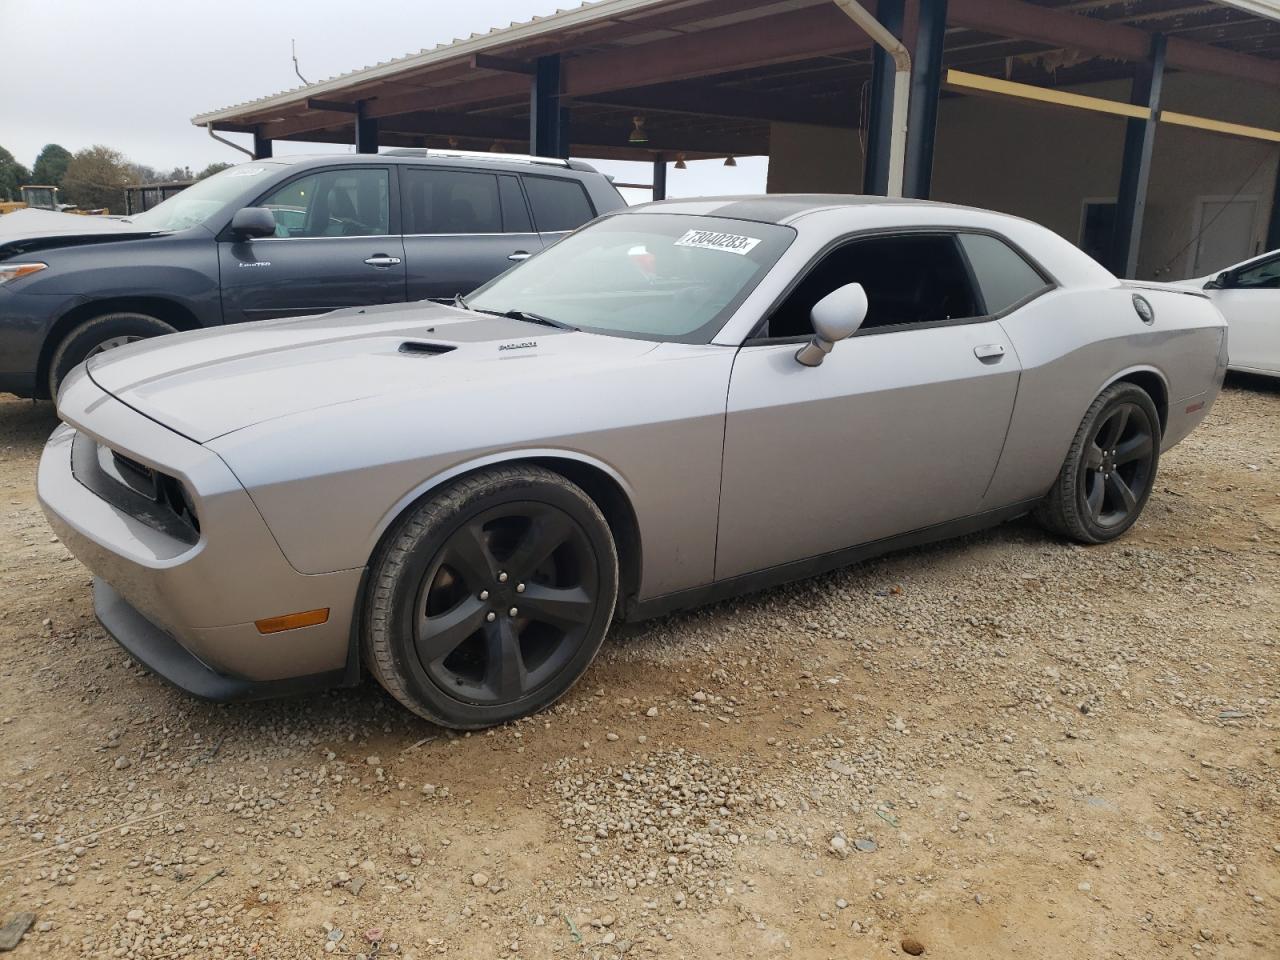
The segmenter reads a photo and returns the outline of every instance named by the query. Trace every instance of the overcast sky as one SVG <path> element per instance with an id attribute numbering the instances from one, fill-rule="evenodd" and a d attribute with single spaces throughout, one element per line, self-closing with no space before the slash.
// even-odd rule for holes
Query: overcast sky
<path id="1" fill-rule="evenodd" d="M 376 3 L 323 0 L 0 0 L 0 23 L 6 24 L 0 56 L 0 144 L 29 168 L 44 144 L 56 141 L 72 151 L 98 143 L 115 148 L 133 160 L 162 170 L 185 165 L 197 170 L 214 161 L 239 162 L 245 156 L 210 139 L 205 131 L 189 124 L 192 115 L 296 87 L 289 42 L 294 38 L 303 75 L 313 82 L 519 20 L 555 12 L 557 0 L 381 0 Z M 668 188 L 672 197 L 764 191 L 766 160 L 750 157 L 727 169 L 720 160 L 691 163 L 688 171 L 669 171 Z M 649 166 L 597 161 L 598 167 L 624 180 L 649 183 Z M 277 145 L 277 153 L 343 150 L 334 145 Z M 572 6 L 572 0 L 558 0 L 560 7 Z M 228 135 L 247 144 L 250 138 Z"/>

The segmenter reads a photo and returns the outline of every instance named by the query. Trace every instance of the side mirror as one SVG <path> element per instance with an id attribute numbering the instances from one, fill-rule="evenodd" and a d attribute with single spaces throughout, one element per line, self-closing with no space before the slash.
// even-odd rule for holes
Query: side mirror
<path id="1" fill-rule="evenodd" d="M 239 210 L 234 214 L 230 227 L 231 232 L 238 238 L 257 238 L 274 236 L 276 231 L 276 222 L 273 212 L 267 207 L 247 207 Z"/>
<path id="2" fill-rule="evenodd" d="M 1231 275 L 1230 271 L 1222 271 L 1215 278 L 1205 285 L 1205 289 L 1223 289 L 1229 286 L 1231 279 Z"/>
<path id="3" fill-rule="evenodd" d="M 803 365 L 814 367 L 820 365 L 833 348 L 835 343 L 851 336 L 859 329 L 867 314 L 868 302 L 862 284 L 850 283 L 838 288 L 821 299 L 811 310 L 811 323 L 815 333 L 811 341 L 797 352 L 796 360 Z"/>

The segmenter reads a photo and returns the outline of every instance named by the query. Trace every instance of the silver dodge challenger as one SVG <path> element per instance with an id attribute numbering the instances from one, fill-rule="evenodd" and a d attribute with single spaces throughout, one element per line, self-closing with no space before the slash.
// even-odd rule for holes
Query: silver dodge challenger
<path id="1" fill-rule="evenodd" d="M 212 700 L 244 699 L 358 682 L 365 669 L 411 711 L 447 727 L 477 728 L 515 719 L 553 703 L 585 672 L 615 617 L 633 620 L 812 575 L 894 549 L 967 533 L 1031 512 L 1053 533 L 1090 545 L 1116 539 L 1136 521 L 1155 486 L 1159 457 L 1204 419 L 1221 386 L 1227 358 L 1224 318 L 1197 290 L 1122 282 L 1055 233 L 1019 218 L 957 206 L 869 197 L 777 196 L 664 201 L 601 218 L 456 302 L 380 306 L 178 334 L 101 353 L 66 379 L 38 477 L 40 500 L 58 536 L 94 573 L 95 610 L 104 627 L 140 662 L 179 687 Z"/>

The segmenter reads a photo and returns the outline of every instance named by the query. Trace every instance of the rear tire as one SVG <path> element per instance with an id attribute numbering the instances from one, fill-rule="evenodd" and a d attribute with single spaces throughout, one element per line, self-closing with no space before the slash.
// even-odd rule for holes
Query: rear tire
<path id="1" fill-rule="evenodd" d="M 1149 395 L 1135 384 L 1121 382 L 1108 387 L 1093 402 L 1079 427 L 1054 487 L 1035 510 L 1035 517 L 1046 529 L 1086 544 L 1099 544 L 1119 538 L 1138 519 L 1154 486 L 1159 462 L 1161 435 L 1159 414 Z"/>
<path id="2" fill-rule="evenodd" d="M 176 328 L 150 315 L 132 312 L 116 312 L 95 317 L 72 329 L 63 339 L 54 352 L 50 365 L 48 378 L 50 396 L 55 399 L 65 377 L 78 365 L 96 353 L 142 339 L 176 332 Z"/>
<path id="3" fill-rule="evenodd" d="M 362 632 L 365 662 L 383 687 L 409 710 L 441 726 L 473 730 L 514 720 L 550 706 L 578 680 L 599 650 L 612 619 L 618 591 L 618 559 L 606 519 L 585 492 L 561 476 L 535 465 L 493 468 L 461 479 L 406 513 L 391 530 L 372 559 Z"/>

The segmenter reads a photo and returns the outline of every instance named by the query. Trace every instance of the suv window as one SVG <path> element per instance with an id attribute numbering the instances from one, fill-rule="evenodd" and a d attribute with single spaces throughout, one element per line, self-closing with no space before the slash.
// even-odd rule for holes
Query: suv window
<path id="1" fill-rule="evenodd" d="M 495 234 L 503 231 L 497 175 L 427 167 L 409 167 L 403 176 L 405 234 Z"/>
<path id="2" fill-rule="evenodd" d="M 258 203 L 272 210 L 276 219 L 276 236 L 298 238 L 315 237 L 388 235 L 389 231 L 389 175 L 386 169 L 342 169 L 318 172 L 291 181 Z"/>
<path id="3" fill-rule="evenodd" d="M 991 235 L 979 234 L 961 234 L 959 238 L 985 302 L 985 312 L 989 315 L 1001 314 L 1012 306 L 1043 290 L 1047 285 L 1045 278 L 1018 253 L 1001 240 Z"/>
<path id="4" fill-rule="evenodd" d="M 1229 285 L 1233 287 L 1260 289 L 1275 289 L 1280 288 L 1280 258 L 1276 258 L 1239 271 L 1230 278 Z"/>
<path id="5" fill-rule="evenodd" d="M 897 235 L 856 240 L 834 250 L 821 259 L 769 318 L 766 337 L 811 336 L 810 310 L 820 299 L 844 284 L 860 282 L 868 297 L 868 313 L 861 329 L 928 323 L 974 317 L 981 312 L 955 238 L 949 235 Z"/>
<path id="6" fill-rule="evenodd" d="M 595 212 L 582 185 L 574 180 L 525 175 L 524 182 L 537 230 L 542 233 L 571 231 L 594 218 Z"/>

